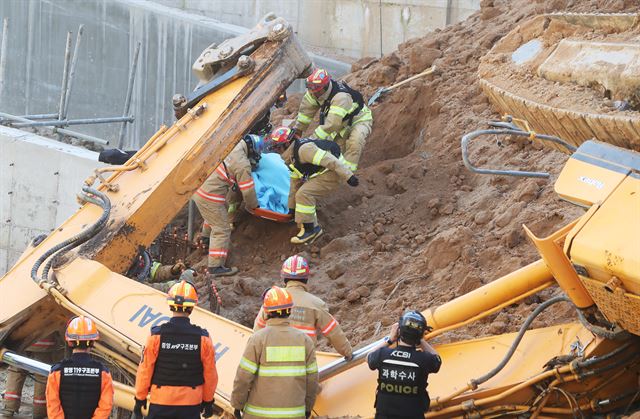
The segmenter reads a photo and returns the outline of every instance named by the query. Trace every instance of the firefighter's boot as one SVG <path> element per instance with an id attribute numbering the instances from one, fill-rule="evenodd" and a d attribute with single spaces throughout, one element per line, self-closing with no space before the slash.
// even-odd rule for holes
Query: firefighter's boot
<path id="1" fill-rule="evenodd" d="M 303 223 L 302 227 L 297 235 L 291 238 L 291 243 L 296 244 L 310 244 L 314 242 L 323 232 L 322 228 L 318 225 L 314 225 L 313 223 Z"/>
<path id="2" fill-rule="evenodd" d="M 225 276 L 230 276 L 234 275 L 238 273 L 238 268 L 236 267 L 227 267 L 220 265 L 222 266 L 213 267 L 209 267 L 208 269 L 208 273 L 216 277 Z"/>

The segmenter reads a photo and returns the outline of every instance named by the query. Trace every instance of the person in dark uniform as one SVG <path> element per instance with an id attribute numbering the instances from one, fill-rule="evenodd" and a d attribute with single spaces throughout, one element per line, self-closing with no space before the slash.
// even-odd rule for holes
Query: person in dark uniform
<path id="1" fill-rule="evenodd" d="M 438 373 L 441 365 L 441 359 L 435 350 L 422 337 L 428 328 L 425 317 L 418 311 L 409 311 L 402 315 L 398 323 L 393 325 L 389 337 L 368 355 L 367 362 L 371 370 L 378 370 L 378 381 L 375 404 L 376 410 L 375 419 L 422 419 L 429 408 L 430 400 L 426 387 L 429 373 Z"/>
<path id="2" fill-rule="evenodd" d="M 147 406 L 147 396 L 150 392 L 150 404 L 147 418 L 160 419 L 199 419 L 201 412 L 205 418 L 213 415 L 213 401 L 218 379 L 215 363 L 215 353 L 211 338 L 206 330 L 190 323 L 189 317 L 198 300 L 195 285 L 183 280 L 171 287 L 168 293 L 167 300 L 173 315 L 169 322 L 153 327 L 145 345 L 143 355 L 137 371 L 135 387 L 135 404 L 134 413 L 138 418 L 142 418 L 142 410 Z"/>
<path id="3" fill-rule="evenodd" d="M 70 358 L 52 366 L 47 382 L 46 389 L 47 417 L 51 419 L 83 419 L 87 418 L 100 419 L 109 419 L 112 410 L 114 393 L 112 379 L 108 370 L 99 362 L 91 358 L 89 352 L 94 342 L 99 339 L 99 334 L 94 321 L 87 316 L 79 316 L 72 319 L 67 326 L 65 339 L 73 350 Z"/>

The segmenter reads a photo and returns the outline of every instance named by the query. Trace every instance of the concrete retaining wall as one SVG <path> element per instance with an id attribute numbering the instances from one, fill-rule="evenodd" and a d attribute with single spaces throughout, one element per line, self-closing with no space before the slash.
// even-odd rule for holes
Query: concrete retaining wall
<path id="1" fill-rule="evenodd" d="M 82 186 L 83 182 L 99 164 L 97 160 L 97 153 L 65 144 L 22 131 L 0 126 L 0 275 L 4 274 L 13 264 L 32 239 L 41 234 L 47 234 L 74 213 L 78 207 L 76 195 Z"/>
<path id="2" fill-rule="evenodd" d="M 250 26 L 261 16 L 271 11 L 291 21 L 305 45 L 334 53 L 339 53 L 358 58 L 365 56 L 379 56 L 381 51 L 385 53 L 395 50 L 398 44 L 411 38 L 423 36 L 430 31 L 463 20 L 480 8 L 480 0 L 215 0 L 153 0 L 164 4 L 212 17 L 225 22 L 243 26 Z"/>
<path id="3" fill-rule="evenodd" d="M 164 123 L 169 125 L 174 121 L 170 97 L 176 92 L 185 93 L 195 88 L 196 80 L 191 71 L 192 63 L 207 46 L 243 32 L 248 29 L 144 0 L 93 0 L 89 1 L 67 0 L 17 0 L 13 1 L 0 1 L 0 16 L 9 18 L 8 56 L 4 91 L 0 92 L 0 111 L 19 115 L 57 112 L 62 76 L 66 35 L 67 31 L 76 31 L 80 23 L 85 25 L 69 107 L 69 118 L 86 118 L 122 115 L 129 69 L 136 43 L 141 40 L 142 45 L 131 110 L 137 120 L 129 128 L 125 147 L 138 148 Z M 120 124 L 76 126 L 75 130 L 111 140 L 117 140 Z M 316 61 L 340 74 L 348 70 L 349 65 L 316 57 Z M 258 20 L 252 20 L 248 26 L 253 26 Z"/>

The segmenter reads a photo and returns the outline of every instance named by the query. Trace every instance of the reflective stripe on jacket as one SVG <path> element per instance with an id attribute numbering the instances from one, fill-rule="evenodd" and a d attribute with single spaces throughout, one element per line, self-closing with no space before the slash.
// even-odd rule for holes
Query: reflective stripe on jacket
<path id="1" fill-rule="evenodd" d="M 325 119 L 324 124 L 319 125 L 315 130 L 312 137 L 322 139 L 333 139 L 338 134 L 344 136 L 350 127 L 348 120 L 342 120 L 346 115 L 356 109 L 358 105 L 349 94 L 340 92 L 333 97 L 330 103 L 329 110 Z M 308 90 L 301 101 L 297 117 L 294 128 L 302 133 L 306 130 L 316 114 L 330 95 L 331 91 L 331 86 L 320 98 L 315 98 Z M 370 110 L 365 104 L 360 112 L 354 116 L 351 126 L 361 122 L 371 121 L 373 118 Z"/>
<path id="2" fill-rule="evenodd" d="M 290 319 L 291 325 L 309 336 L 316 345 L 317 339 L 317 333 L 319 332 L 326 337 L 337 352 L 344 356 L 349 357 L 352 355 L 352 347 L 338 322 L 329 312 L 326 304 L 323 300 L 312 294 L 306 291 L 306 284 L 299 281 L 293 281 L 291 280 L 287 282 L 286 288 L 292 296 L 294 305 Z M 260 330 L 266 326 L 266 322 L 262 308 L 261 308 L 254 321 L 254 331 Z"/>
<path id="3" fill-rule="evenodd" d="M 303 164 L 308 163 L 323 167 L 327 170 L 331 170 L 335 172 L 345 181 L 352 177 L 353 173 L 345 164 L 343 159 L 337 158 L 329 152 L 320 148 L 313 142 L 308 142 L 301 145 L 298 150 L 299 163 Z M 295 141 L 282 155 L 285 164 L 291 168 L 294 163 L 294 151 Z M 295 179 L 302 178 L 303 174 L 299 172 L 292 171 L 291 177 Z M 325 172 L 321 171 L 315 174 L 316 176 Z"/>
<path id="4" fill-rule="evenodd" d="M 245 141 L 240 141 L 234 148 L 224 161 L 224 164 L 220 164 L 199 189 L 195 193 L 205 200 L 216 203 L 224 204 L 226 201 L 226 194 L 229 188 L 236 184 L 241 192 L 247 209 L 255 209 L 258 205 L 254 182 L 251 172 L 251 164 L 247 155 L 247 146 Z"/>
<path id="5" fill-rule="evenodd" d="M 302 332 L 290 327 L 288 319 L 275 318 L 266 320 L 266 327 L 250 336 L 236 373 L 231 401 L 233 407 L 244 411 L 244 418 L 305 418 L 305 411 L 311 411 L 316 398 L 318 386 L 318 371 L 315 352 L 315 346 L 311 339 Z"/>

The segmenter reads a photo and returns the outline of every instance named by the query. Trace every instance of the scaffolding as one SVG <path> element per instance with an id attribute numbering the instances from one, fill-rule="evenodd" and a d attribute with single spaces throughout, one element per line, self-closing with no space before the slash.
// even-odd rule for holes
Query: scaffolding
<path id="1" fill-rule="evenodd" d="M 0 111 L 0 124 L 16 128 L 31 128 L 42 127 L 51 128 L 52 134 L 61 139 L 66 136 L 104 146 L 110 145 L 108 140 L 85 134 L 65 128 L 76 125 L 103 124 L 117 123 L 121 124 L 116 147 L 122 147 L 126 132 L 127 124 L 134 122 L 134 115 L 129 115 L 141 43 L 137 43 L 129 73 L 127 88 L 122 115 L 113 117 L 102 117 L 79 119 L 68 119 L 69 104 L 81 41 L 84 30 L 84 25 L 80 25 L 77 34 L 72 54 L 72 32 L 67 32 L 63 71 L 60 93 L 60 98 L 57 112 L 53 113 L 22 115 L 15 115 Z M 0 43 L 0 95 L 3 91 L 5 79 L 7 56 L 9 23 L 7 18 L 4 18 L 2 28 L 2 39 Z"/>

